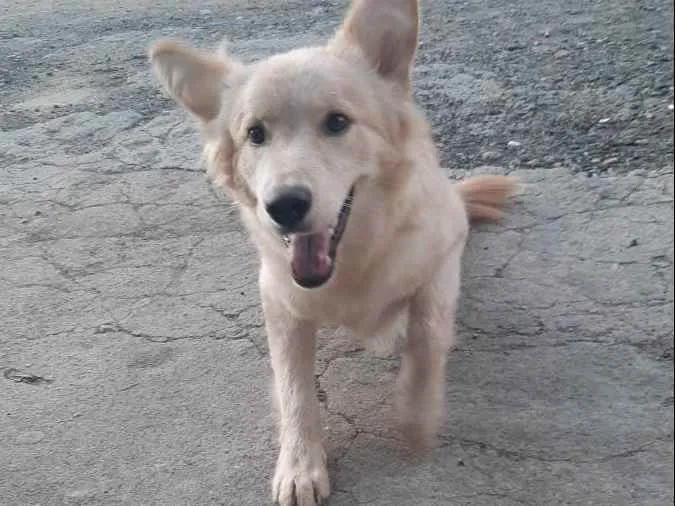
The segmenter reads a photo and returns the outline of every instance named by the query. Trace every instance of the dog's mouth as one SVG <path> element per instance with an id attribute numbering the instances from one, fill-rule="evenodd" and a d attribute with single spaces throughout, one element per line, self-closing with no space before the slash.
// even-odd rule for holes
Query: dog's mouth
<path id="1" fill-rule="evenodd" d="M 350 214 L 354 197 L 354 187 L 352 186 L 339 212 L 336 225 L 324 231 L 308 233 L 297 233 L 282 236 L 291 254 L 291 266 L 292 276 L 296 284 L 304 288 L 316 288 L 326 283 L 332 276 L 334 269 L 337 250 L 339 244 L 345 231 Z"/>

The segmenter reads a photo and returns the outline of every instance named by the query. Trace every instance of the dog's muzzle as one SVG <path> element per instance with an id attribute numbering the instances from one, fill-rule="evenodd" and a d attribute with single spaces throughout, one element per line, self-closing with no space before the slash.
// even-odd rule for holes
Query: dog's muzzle
<path id="1" fill-rule="evenodd" d="M 304 288 L 315 288 L 323 285 L 331 278 L 334 270 L 337 249 L 346 229 L 353 202 L 355 190 L 352 186 L 340 210 L 335 227 L 320 232 L 288 234 L 283 236 L 283 240 L 289 248 L 291 253 L 291 271 L 295 283 Z"/>

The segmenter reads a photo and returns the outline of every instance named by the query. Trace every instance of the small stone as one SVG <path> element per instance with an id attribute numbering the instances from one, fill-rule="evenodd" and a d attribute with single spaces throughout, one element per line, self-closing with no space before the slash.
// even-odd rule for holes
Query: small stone
<path id="1" fill-rule="evenodd" d="M 497 152 L 491 151 L 486 151 L 482 153 L 481 154 L 481 158 L 485 161 L 493 161 L 499 158 L 499 154 Z"/>
<path id="2" fill-rule="evenodd" d="M 612 118 L 606 117 L 601 119 L 597 122 L 600 124 L 604 124 L 608 123 L 611 119 Z"/>
<path id="3" fill-rule="evenodd" d="M 673 111 L 674 109 L 674 104 L 669 104 L 668 106 L 668 110 Z"/>
<path id="4" fill-rule="evenodd" d="M 639 243 L 637 239 L 632 239 L 629 244 L 628 247 L 634 247 L 638 245 Z"/>
<path id="5" fill-rule="evenodd" d="M 319 390 L 317 393 L 317 398 L 320 403 L 325 404 L 327 401 L 327 393 L 323 390 Z"/>
<path id="6" fill-rule="evenodd" d="M 602 163 L 602 165 L 606 167 L 610 165 L 614 164 L 620 160 L 616 157 L 612 157 L 605 159 Z"/>
<path id="7" fill-rule="evenodd" d="M 82 501 L 91 500 L 97 493 L 96 489 L 76 489 L 78 490 L 73 490 L 65 494 L 66 499 L 78 502 Z"/>
<path id="8" fill-rule="evenodd" d="M 522 143 L 518 141 L 512 140 L 507 143 L 507 147 L 512 148 L 522 147 Z"/>
<path id="9" fill-rule="evenodd" d="M 101 324 L 94 330 L 95 335 L 96 334 L 103 334 L 108 333 L 115 332 L 119 331 L 119 326 L 114 323 L 109 322 Z"/>
<path id="10" fill-rule="evenodd" d="M 45 436 L 44 432 L 38 431 L 28 431 L 18 435 L 16 440 L 18 444 L 27 444 L 25 445 L 35 444 L 43 440 Z"/>

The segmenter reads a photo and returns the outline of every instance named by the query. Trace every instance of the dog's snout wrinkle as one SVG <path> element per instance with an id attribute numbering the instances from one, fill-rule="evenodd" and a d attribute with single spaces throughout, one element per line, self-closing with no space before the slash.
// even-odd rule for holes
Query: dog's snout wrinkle
<path id="1" fill-rule="evenodd" d="M 307 215 L 311 207 L 312 201 L 312 196 L 310 191 L 307 187 L 299 185 L 288 185 L 277 188 L 273 196 L 266 204 L 266 211 L 275 223 L 281 227 L 287 232 L 291 232 L 297 230 Z"/>

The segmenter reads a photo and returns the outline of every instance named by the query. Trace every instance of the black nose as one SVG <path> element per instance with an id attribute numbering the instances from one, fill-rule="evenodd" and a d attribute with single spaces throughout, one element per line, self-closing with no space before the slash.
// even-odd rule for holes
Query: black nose
<path id="1" fill-rule="evenodd" d="M 271 218 L 280 226 L 288 231 L 293 231 L 299 226 L 306 216 L 311 206 L 311 193 L 308 188 L 301 186 L 285 186 L 277 189 L 275 196 L 266 205 L 266 209 Z"/>

